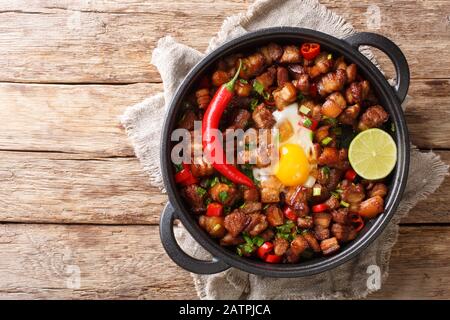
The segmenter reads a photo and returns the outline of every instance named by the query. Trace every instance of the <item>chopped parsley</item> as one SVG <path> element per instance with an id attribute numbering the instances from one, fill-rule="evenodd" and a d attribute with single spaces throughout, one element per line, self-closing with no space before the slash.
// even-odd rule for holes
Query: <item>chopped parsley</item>
<path id="1" fill-rule="evenodd" d="M 264 87 L 259 81 L 255 80 L 253 83 L 253 88 L 256 92 L 262 96 L 264 92 Z"/>

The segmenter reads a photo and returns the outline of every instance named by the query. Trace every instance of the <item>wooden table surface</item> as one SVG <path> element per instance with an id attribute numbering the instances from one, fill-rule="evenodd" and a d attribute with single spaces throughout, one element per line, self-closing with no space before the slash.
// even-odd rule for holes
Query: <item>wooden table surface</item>
<path id="1" fill-rule="evenodd" d="M 196 297 L 190 275 L 170 261 L 162 249 L 158 234 L 158 218 L 167 197 L 148 184 L 148 178 L 142 171 L 118 119 L 126 107 L 160 91 L 162 87 L 158 72 L 148 61 L 158 38 L 168 34 L 199 50 L 204 50 L 226 16 L 246 11 L 250 1 L 200 0 L 162 1 L 117 0 L 103 1 L 0 1 L 0 182 L 0 298 L 83 298 L 106 298 L 187 299 Z M 424 151 L 432 149 L 450 164 L 450 0 L 368 0 L 350 1 L 324 0 L 324 4 L 349 20 L 358 30 L 377 32 L 389 37 L 401 47 L 410 63 L 412 78 L 410 90 L 412 101 L 406 114 L 413 143 Z M 390 276 L 383 289 L 370 298 L 450 298 L 450 209 L 446 202 L 450 200 L 450 180 L 446 179 L 440 189 L 426 200 L 419 203 L 402 222 L 399 239 L 392 253 Z M 379 26 L 368 20 L 367 12 L 381 11 L 381 22 Z M 381 57 L 383 64 L 392 72 L 390 65 Z"/>

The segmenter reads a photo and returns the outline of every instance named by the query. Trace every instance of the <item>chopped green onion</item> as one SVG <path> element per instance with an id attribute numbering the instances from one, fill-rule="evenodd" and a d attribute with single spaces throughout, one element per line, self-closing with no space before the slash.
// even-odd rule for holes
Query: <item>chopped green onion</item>
<path id="1" fill-rule="evenodd" d="M 257 107 L 259 103 L 258 99 L 254 98 L 253 98 L 250 103 L 250 108 L 252 111 Z"/>
<path id="2" fill-rule="evenodd" d="M 340 205 L 347 208 L 348 206 L 349 208 L 349 203 L 345 202 L 346 201 L 341 200 Z"/>
<path id="3" fill-rule="evenodd" d="M 395 123 L 392 122 L 391 125 L 391 131 L 394 132 L 395 132 Z"/>
<path id="4" fill-rule="evenodd" d="M 182 170 L 183 170 L 183 166 L 180 164 L 174 164 L 176 172 L 178 172 Z"/>
<path id="5" fill-rule="evenodd" d="M 267 92 L 263 91 L 263 94 L 262 95 L 265 100 L 269 100 L 271 96 L 271 94 Z"/>
<path id="6" fill-rule="evenodd" d="M 327 59 L 330 60 L 334 57 L 333 56 L 330 52 L 330 54 L 328 54 Z"/>
<path id="7" fill-rule="evenodd" d="M 300 102 L 301 101 L 304 99 L 304 96 L 300 91 L 298 95 L 297 94 L 297 98 Z"/>
<path id="8" fill-rule="evenodd" d="M 223 176 L 220 177 L 221 182 L 226 184 L 230 186 L 233 185 L 233 181 L 232 183 L 230 180 Z"/>
<path id="9" fill-rule="evenodd" d="M 301 113 L 305 114 L 303 115 L 307 115 L 309 114 L 311 110 L 307 107 L 305 105 L 301 105 L 300 109 L 299 109 Z"/>
<path id="10" fill-rule="evenodd" d="M 332 138 L 331 137 L 327 137 L 325 138 L 321 141 L 322 145 L 326 146 L 327 145 L 332 141 Z"/>
<path id="11" fill-rule="evenodd" d="M 224 209 L 224 213 L 227 214 L 231 212 L 231 207 L 229 206 L 225 206 Z"/>
<path id="12" fill-rule="evenodd" d="M 263 238 L 259 236 L 255 236 L 252 241 L 254 245 L 257 245 L 259 247 L 263 245 L 265 241 L 264 240 Z"/>
<path id="13" fill-rule="evenodd" d="M 331 192 L 330 192 L 332 196 L 338 199 L 339 199 L 340 195 L 338 192 L 333 191 Z"/>
<path id="14" fill-rule="evenodd" d="M 248 81 L 244 79 L 239 79 L 240 82 L 244 84 L 248 84 Z"/>
<path id="15" fill-rule="evenodd" d="M 196 189 L 196 193 L 200 196 L 202 197 L 203 196 L 208 192 L 203 188 L 201 187 L 197 187 Z"/>
<path id="16" fill-rule="evenodd" d="M 241 209 L 245 208 L 246 203 L 244 202 L 243 204 L 238 207 Z"/>
<path id="17" fill-rule="evenodd" d="M 340 194 L 341 193 L 343 193 L 343 190 L 341 189 L 336 189 L 335 191 Z"/>
<path id="18" fill-rule="evenodd" d="M 310 128 L 312 125 L 312 121 L 308 118 L 306 118 L 303 123 L 304 126 L 308 128 Z"/>
<path id="19" fill-rule="evenodd" d="M 313 190 L 313 196 L 320 196 L 321 194 L 321 187 L 314 187 Z"/>
<path id="20" fill-rule="evenodd" d="M 264 90 L 264 86 L 258 81 L 256 79 L 253 83 L 253 88 L 258 94 L 263 95 Z"/>
<path id="21" fill-rule="evenodd" d="M 269 206 L 269 204 L 266 204 L 263 208 L 265 211 Z"/>
<path id="22" fill-rule="evenodd" d="M 211 187 L 215 186 L 218 182 L 219 184 L 219 180 L 218 177 L 214 177 L 214 178 L 210 180 L 209 185 Z"/>
<path id="23" fill-rule="evenodd" d="M 312 131 L 310 131 L 310 138 L 312 142 L 314 139 L 314 132 Z"/>
<path id="24" fill-rule="evenodd" d="M 218 193 L 220 194 L 218 195 L 220 200 L 222 203 L 226 202 L 226 201 L 228 198 L 228 193 L 226 191 L 222 191 Z"/>
<path id="25" fill-rule="evenodd" d="M 249 233 L 244 232 L 242 236 L 246 243 L 249 244 L 253 244 L 253 242 L 251 238 L 248 234 Z"/>
<path id="26" fill-rule="evenodd" d="M 321 168 L 322 172 L 324 175 L 328 175 L 330 174 L 330 170 L 329 167 L 325 166 Z"/>
<path id="27" fill-rule="evenodd" d="M 212 199 L 211 198 L 207 198 L 205 201 L 205 205 L 208 206 L 212 201 Z"/>
<path id="28" fill-rule="evenodd" d="M 329 117 L 325 116 L 324 115 L 323 121 L 328 124 L 334 126 L 336 126 L 337 122 L 338 121 L 334 118 Z"/>
<path id="29" fill-rule="evenodd" d="M 213 228 L 212 231 L 215 232 L 219 230 L 222 226 L 220 224 L 216 224 Z"/>

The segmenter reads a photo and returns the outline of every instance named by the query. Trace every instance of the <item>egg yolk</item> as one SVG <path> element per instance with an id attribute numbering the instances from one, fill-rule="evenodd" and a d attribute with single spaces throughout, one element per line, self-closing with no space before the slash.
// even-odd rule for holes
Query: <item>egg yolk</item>
<path id="1" fill-rule="evenodd" d="M 280 147 L 280 157 L 279 161 L 276 166 L 275 171 L 275 176 L 286 186 L 294 186 L 301 185 L 306 182 L 308 178 L 310 169 L 310 165 L 308 160 L 303 149 L 299 145 L 295 144 L 287 144 Z"/>

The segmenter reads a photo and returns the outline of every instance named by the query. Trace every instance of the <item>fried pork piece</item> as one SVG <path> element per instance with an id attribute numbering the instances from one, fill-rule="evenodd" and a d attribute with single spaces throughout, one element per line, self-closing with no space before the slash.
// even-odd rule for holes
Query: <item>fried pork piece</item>
<path id="1" fill-rule="evenodd" d="M 277 68 L 277 76 L 276 74 L 277 79 L 277 83 L 278 87 L 280 87 L 284 86 L 285 83 L 289 82 L 289 75 L 288 71 L 285 67 L 279 66 Z"/>
<path id="2" fill-rule="evenodd" d="M 317 240 L 312 233 L 308 231 L 302 234 L 305 239 L 308 243 L 309 247 L 315 252 L 317 253 L 321 251 L 320 245 L 319 244 Z"/>
<path id="3" fill-rule="evenodd" d="M 240 208 L 241 211 L 247 214 L 255 212 L 259 212 L 262 208 L 262 204 L 259 202 L 250 201 L 246 201 Z"/>
<path id="4" fill-rule="evenodd" d="M 352 63 L 346 68 L 347 82 L 347 83 L 351 83 L 355 81 L 357 74 L 357 68 L 356 64 Z"/>
<path id="5" fill-rule="evenodd" d="M 212 76 L 212 82 L 214 86 L 218 87 L 227 82 L 230 80 L 229 74 L 225 71 L 222 70 L 218 70 L 214 72 Z"/>
<path id="6" fill-rule="evenodd" d="M 260 234 L 258 235 L 265 241 L 269 241 L 273 239 L 275 235 L 274 231 L 273 230 L 269 228 L 270 229 L 267 229 Z"/>
<path id="7" fill-rule="evenodd" d="M 287 66 L 290 76 L 294 79 L 299 79 L 300 76 L 304 75 L 308 75 L 307 68 L 299 64 L 290 64 Z"/>
<path id="8" fill-rule="evenodd" d="M 348 214 L 349 210 L 346 208 L 339 208 L 339 209 L 331 211 L 332 218 L 333 222 L 340 224 L 348 224 Z"/>
<path id="9" fill-rule="evenodd" d="M 360 203 L 365 197 L 365 192 L 364 187 L 360 184 L 351 184 L 344 188 L 343 187 L 343 191 L 341 195 L 343 201 L 347 202 L 348 203 Z"/>
<path id="10" fill-rule="evenodd" d="M 283 49 L 277 44 L 273 43 L 269 43 L 268 45 L 261 48 L 260 51 L 263 56 L 264 56 L 265 64 L 267 65 L 271 65 L 275 62 L 278 62 L 281 57 L 283 54 Z"/>
<path id="11" fill-rule="evenodd" d="M 285 201 L 288 206 L 294 210 L 299 217 L 304 216 L 308 214 L 310 210 L 307 201 L 307 194 L 306 189 L 301 186 L 297 186 L 295 187 L 289 187 L 286 193 L 285 197 Z"/>
<path id="12" fill-rule="evenodd" d="M 251 219 L 250 215 L 248 215 L 242 212 L 238 209 L 236 209 L 231 213 L 226 216 L 224 220 L 224 226 L 225 228 L 229 233 L 232 237 L 237 237 L 249 224 L 252 219 Z"/>
<path id="13" fill-rule="evenodd" d="M 315 213 L 313 217 L 314 223 L 314 225 L 319 226 L 323 228 L 328 228 L 330 225 L 332 217 L 330 213 L 322 212 L 318 213 Z"/>
<path id="14" fill-rule="evenodd" d="M 326 205 L 332 210 L 336 209 L 340 206 L 340 202 L 339 201 L 336 197 L 332 196 L 330 196 L 325 202 Z"/>
<path id="15" fill-rule="evenodd" d="M 366 100 L 369 94 L 370 90 L 370 86 L 368 82 L 369 81 L 363 80 L 365 81 L 357 82 L 352 82 L 346 90 L 345 93 L 346 99 L 349 104 L 355 104 L 359 103 L 360 104 L 365 100 Z"/>
<path id="16" fill-rule="evenodd" d="M 251 113 L 248 110 L 244 109 L 238 109 L 233 112 L 233 113 L 230 125 L 227 129 L 234 129 L 232 130 L 240 129 L 244 129 L 247 125 L 251 117 Z"/>
<path id="17" fill-rule="evenodd" d="M 352 240 L 356 237 L 357 233 L 355 229 L 351 226 L 338 223 L 334 223 L 331 228 L 331 234 L 336 238 L 338 242 L 342 243 L 343 242 L 347 242 Z"/>
<path id="18" fill-rule="evenodd" d="M 264 90 L 266 90 L 271 86 L 274 84 L 277 73 L 277 69 L 274 67 L 269 67 L 266 72 L 263 73 L 255 78 L 255 81 L 258 81 L 264 88 Z"/>
<path id="19" fill-rule="evenodd" d="M 192 184 L 187 186 L 180 190 L 182 195 L 187 201 L 191 207 L 191 209 L 194 213 L 198 213 L 202 212 L 206 210 L 204 203 L 204 202 L 206 195 L 205 193 L 200 191 L 202 188 L 196 184 Z"/>
<path id="20" fill-rule="evenodd" d="M 259 199 L 259 194 L 258 189 L 254 188 L 250 188 L 244 187 L 243 194 L 243 199 L 246 201 L 258 201 Z"/>
<path id="21" fill-rule="evenodd" d="M 280 201 L 280 193 L 282 186 L 281 182 L 274 176 L 270 176 L 269 178 L 263 181 L 261 181 L 261 202 L 266 203 L 276 203 Z"/>
<path id="22" fill-rule="evenodd" d="M 250 96 L 252 90 L 252 86 L 251 84 L 240 81 L 237 81 L 235 85 L 235 91 L 237 96 L 242 97 L 246 97 Z"/>
<path id="23" fill-rule="evenodd" d="M 237 189 L 232 185 L 228 185 L 224 183 L 218 183 L 214 185 L 214 186 L 210 188 L 209 193 L 211 197 L 214 201 L 222 203 L 223 205 L 230 206 L 234 204 L 239 198 L 239 193 Z"/>
<path id="24" fill-rule="evenodd" d="M 377 128 L 379 127 L 387 121 L 389 117 L 388 113 L 384 110 L 384 108 L 379 105 L 375 105 L 370 107 L 364 112 L 360 118 L 358 125 L 358 128 L 361 132 L 370 128 Z"/>
<path id="25" fill-rule="evenodd" d="M 299 228 L 306 229 L 312 228 L 314 226 L 314 222 L 312 217 L 310 216 L 303 216 L 305 217 L 301 217 L 297 218 L 297 225 Z"/>
<path id="26" fill-rule="evenodd" d="M 339 153 L 337 149 L 333 147 L 324 147 L 318 159 L 318 164 L 322 166 L 325 165 L 329 166 L 335 164 L 339 161 Z"/>
<path id="27" fill-rule="evenodd" d="M 201 215 L 199 218 L 199 225 L 209 233 L 211 237 L 216 238 L 221 238 L 225 235 L 226 231 L 224 225 L 224 218 L 222 217 L 210 217 L 205 215 Z"/>
<path id="28" fill-rule="evenodd" d="M 240 73 L 240 77 L 244 79 L 248 79 L 259 74 L 263 69 L 265 60 L 263 55 L 258 52 L 242 59 L 242 67 Z"/>
<path id="29" fill-rule="evenodd" d="M 321 109 L 321 113 L 325 116 L 331 118 L 336 118 L 340 115 L 347 105 L 344 96 L 339 92 L 334 92 L 328 96 Z"/>
<path id="30" fill-rule="evenodd" d="M 329 255 L 336 252 L 340 249 L 340 247 L 336 238 L 334 237 L 324 240 L 320 243 L 321 249 L 324 255 Z"/>
<path id="31" fill-rule="evenodd" d="M 314 141 L 318 143 L 319 143 L 324 139 L 329 136 L 329 129 L 332 127 L 329 125 L 325 125 L 320 127 L 314 132 Z"/>
<path id="32" fill-rule="evenodd" d="M 274 247 L 274 251 L 275 255 L 280 256 L 281 256 L 284 254 L 285 254 L 289 247 L 289 243 L 286 239 L 278 237 L 274 239 L 273 243 Z"/>
<path id="33" fill-rule="evenodd" d="M 258 235 L 262 232 L 267 229 L 268 225 L 267 219 L 265 215 L 260 213 L 252 213 L 247 215 L 250 217 L 250 221 L 245 230 L 250 236 L 254 236 Z"/>
<path id="34" fill-rule="evenodd" d="M 333 59 L 329 59 L 329 53 L 327 52 L 321 52 L 315 59 L 314 61 L 314 65 L 308 69 L 309 77 L 314 78 L 322 74 L 324 74 L 330 71 L 334 64 L 334 63 Z"/>
<path id="35" fill-rule="evenodd" d="M 284 224 L 284 217 L 283 213 L 280 208 L 279 208 L 275 205 L 269 205 L 265 211 L 269 225 L 273 227 L 279 226 L 283 224 Z"/>
<path id="36" fill-rule="evenodd" d="M 354 125 L 356 122 L 358 116 L 361 109 L 359 104 L 355 104 L 355 105 L 347 107 L 339 116 L 338 119 L 342 124 L 350 125 Z"/>
<path id="37" fill-rule="evenodd" d="M 367 199 L 360 203 L 359 208 L 359 214 L 364 217 L 370 219 L 374 218 L 375 217 L 380 213 L 384 211 L 384 202 L 383 198 L 377 195 L 368 199 Z"/>
<path id="38" fill-rule="evenodd" d="M 229 233 L 227 233 L 220 241 L 220 245 L 224 246 L 228 246 L 237 245 L 241 244 L 245 242 L 243 238 L 240 236 L 234 237 Z"/>
<path id="39" fill-rule="evenodd" d="M 308 74 L 302 74 L 296 79 L 292 81 L 292 83 L 295 87 L 297 89 L 304 95 L 309 95 L 310 93 L 311 84 L 311 80 Z"/>
<path id="40" fill-rule="evenodd" d="M 264 102 L 256 107 L 252 114 L 252 118 L 255 123 L 255 126 L 259 129 L 269 129 L 273 127 L 276 122 L 273 116 L 271 111 L 267 108 L 265 107 Z"/>
<path id="41" fill-rule="evenodd" d="M 196 177 L 203 177 L 212 175 L 214 173 L 214 169 L 212 165 L 206 160 L 202 157 L 198 157 L 193 160 L 193 164 L 190 165 L 191 170 L 192 174 Z"/>
<path id="42" fill-rule="evenodd" d="M 317 240 L 321 241 L 330 237 L 330 230 L 329 228 L 325 228 L 319 225 L 316 225 L 314 229 L 314 235 Z"/>
<path id="43" fill-rule="evenodd" d="M 297 91 L 295 87 L 291 82 L 286 82 L 284 86 L 273 91 L 273 96 L 275 103 L 276 107 L 280 110 L 282 110 L 287 106 L 292 103 L 296 101 L 297 97 Z"/>
<path id="44" fill-rule="evenodd" d="M 204 88 L 196 91 L 196 95 L 198 107 L 201 109 L 205 109 L 208 106 L 211 99 L 209 91 L 209 89 Z"/>
<path id="45" fill-rule="evenodd" d="M 186 110 L 188 111 L 185 111 L 181 119 L 178 123 L 178 128 L 189 130 L 189 131 L 194 129 L 194 121 L 198 120 L 197 119 L 197 116 L 194 111 L 190 110 Z"/>
<path id="46" fill-rule="evenodd" d="M 300 257 L 300 256 L 309 246 L 307 240 L 301 235 L 297 235 L 295 239 L 291 242 L 291 245 L 289 249 L 286 253 L 286 257 L 288 262 L 291 263 L 295 263 L 299 261 Z"/>
<path id="47" fill-rule="evenodd" d="M 386 196 L 388 190 L 386 185 L 382 183 L 376 183 L 372 188 L 369 193 L 369 197 L 372 197 L 379 196 L 383 198 Z"/>
<path id="48" fill-rule="evenodd" d="M 282 57 L 281 55 L 280 63 L 299 63 L 301 62 L 301 58 L 300 51 L 298 47 L 294 45 L 288 45 L 290 46 L 286 46 L 282 49 L 284 50 Z"/>
<path id="49" fill-rule="evenodd" d="M 318 90 L 319 94 L 323 97 L 333 92 L 342 90 L 347 80 L 346 73 L 344 70 L 338 69 L 339 70 L 325 74 L 319 81 L 317 85 Z"/>

